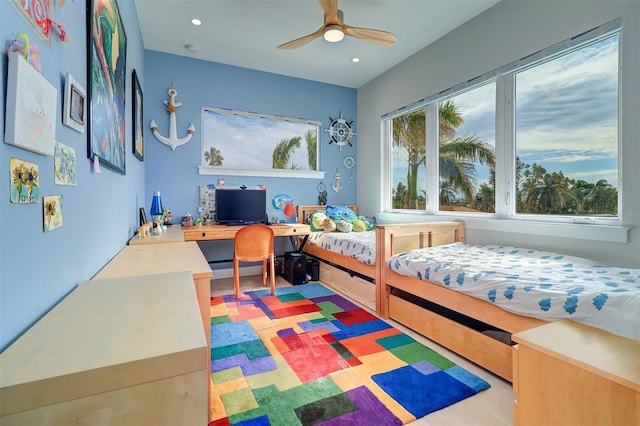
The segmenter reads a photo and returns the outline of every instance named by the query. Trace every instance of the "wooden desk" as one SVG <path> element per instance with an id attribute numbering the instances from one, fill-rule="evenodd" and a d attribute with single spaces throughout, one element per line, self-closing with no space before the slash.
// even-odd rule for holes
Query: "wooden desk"
<path id="1" fill-rule="evenodd" d="M 540 425 L 544 424 L 563 425 L 637 425 L 640 420 L 640 342 L 625 338 L 569 320 L 561 320 L 515 334 L 511 338 L 519 344 L 514 347 L 514 366 L 513 389 L 516 399 L 514 403 L 514 425 Z"/>
<path id="2" fill-rule="evenodd" d="M 182 227 L 185 241 L 221 240 L 224 239 L 233 239 L 235 235 L 244 226 L 209 225 L 202 226 Z M 269 225 L 274 231 L 275 237 L 282 236 L 287 236 L 291 237 L 308 235 L 310 232 L 310 226 L 305 224 L 293 223 L 275 224 Z"/>
<path id="3" fill-rule="evenodd" d="M 202 335 L 191 274 L 186 272 L 94 281 L 81 284 L 0 355 L 0 425 L 113 424 L 145 424 L 206 425 L 209 402 L 207 398 L 210 365 L 206 342 Z"/>
<path id="4" fill-rule="evenodd" d="M 182 271 L 189 271 L 192 275 L 197 297 L 202 325 L 207 345 L 208 358 L 210 362 L 210 326 L 211 322 L 210 315 L 210 286 L 213 273 L 207 261 L 196 242 L 175 242 L 177 243 L 158 244 L 126 245 L 91 281 L 104 279 Z"/>
<path id="5" fill-rule="evenodd" d="M 213 272 L 197 244 L 193 242 L 184 242 L 180 243 L 137 245 L 127 245 L 101 270 L 94 276 L 92 280 L 173 272 L 182 271 L 190 271 L 193 277 L 203 326 L 203 332 L 207 339 L 207 343 L 210 348 L 210 284 Z"/>
<path id="6" fill-rule="evenodd" d="M 169 225 L 165 231 L 157 235 L 153 234 L 149 237 L 145 238 L 141 238 L 137 235 L 130 239 L 129 244 L 130 245 L 159 244 L 181 242 L 185 241 L 184 235 L 180 225 Z"/>

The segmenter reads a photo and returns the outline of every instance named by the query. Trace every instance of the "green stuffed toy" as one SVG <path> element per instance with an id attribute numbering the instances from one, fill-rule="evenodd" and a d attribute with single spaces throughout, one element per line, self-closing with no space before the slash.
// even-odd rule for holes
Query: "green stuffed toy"
<path id="1" fill-rule="evenodd" d="M 314 212 L 310 217 L 309 223 L 311 232 L 312 231 L 323 231 L 324 229 L 323 225 L 327 217 L 324 211 L 318 211 Z"/>

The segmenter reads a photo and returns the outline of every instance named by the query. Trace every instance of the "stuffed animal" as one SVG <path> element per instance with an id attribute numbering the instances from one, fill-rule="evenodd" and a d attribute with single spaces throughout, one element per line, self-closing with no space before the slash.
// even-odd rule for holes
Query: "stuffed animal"
<path id="1" fill-rule="evenodd" d="M 336 223 L 330 217 L 326 217 L 322 225 L 324 232 L 332 232 L 336 231 L 337 227 Z"/>
<path id="2" fill-rule="evenodd" d="M 310 230 L 313 231 L 322 231 L 324 230 L 323 225 L 324 221 L 328 218 L 327 217 L 324 211 L 318 210 L 311 215 L 309 219 Z"/>
<path id="3" fill-rule="evenodd" d="M 352 224 L 357 218 L 355 212 L 345 205 L 335 206 L 327 205 L 326 210 L 326 215 L 332 219 L 337 222 L 341 220 L 344 220 Z"/>

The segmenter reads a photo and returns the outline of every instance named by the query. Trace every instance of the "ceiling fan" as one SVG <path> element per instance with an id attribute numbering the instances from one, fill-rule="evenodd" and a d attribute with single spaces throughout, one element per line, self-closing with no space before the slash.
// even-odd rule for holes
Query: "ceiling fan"
<path id="1" fill-rule="evenodd" d="M 324 37 L 328 42 L 337 42 L 343 39 L 345 35 L 371 42 L 383 45 L 390 46 L 394 44 L 396 40 L 395 34 L 388 32 L 379 30 L 356 27 L 344 23 L 342 11 L 338 9 L 338 0 L 318 0 L 324 12 L 324 24 L 316 31 L 310 34 L 285 43 L 276 47 L 279 49 L 285 50 L 299 48 L 313 40 L 320 37 Z"/>

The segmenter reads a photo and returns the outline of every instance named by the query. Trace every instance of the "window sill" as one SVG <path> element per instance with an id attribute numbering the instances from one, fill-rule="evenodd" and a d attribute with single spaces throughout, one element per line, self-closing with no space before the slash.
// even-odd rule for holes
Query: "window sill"
<path id="1" fill-rule="evenodd" d="M 305 170 L 277 169 L 232 169 L 219 167 L 205 166 L 198 166 L 198 171 L 199 175 L 240 176 L 278 177 L 293 178 L 323 179 L 325 175 L 325 171 Z"/>
<path id="2" fill-rule="evenodd" d="M 466 229 L 476 229 L 486 231 L 504 232 L 543 236 L 608 242 L 624 244 L 628 243 L 628 234 L 629 228 L 624 226 L 566 223 L 539 222 L 503 219 L 434 215 L 427 215 L 420 213 L 404 213 L 378 212 L 378 223 L 387 223 L 444 221 L 449 220 L 464 221 Z"/>

